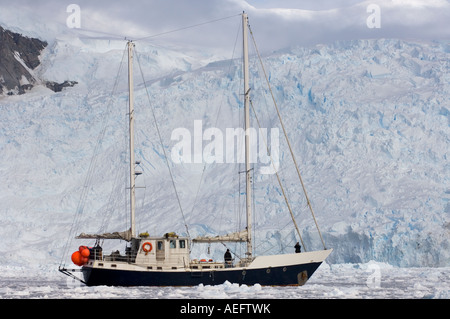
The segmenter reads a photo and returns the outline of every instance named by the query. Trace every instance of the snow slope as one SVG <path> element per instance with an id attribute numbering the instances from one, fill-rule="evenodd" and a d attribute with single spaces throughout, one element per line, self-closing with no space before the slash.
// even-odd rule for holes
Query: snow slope
<path id="1" fill-rule="evenodd" d="M 450 144 L 449 44 L 385 39 L 352 41 L 276 52 L 264 57 L 265 66 L 294 148 L 326 245 L 334 249 L 328 263 L 361 263 L 373 260 L 403 267 L 449 266 L 450 215 L 450 170 L 448 162 Z M 117 87 L 113 90 L 126 42 L 80 36 L 74 34 L 60 34 L 45 50 L 35 74 L 57 81 L 76 80 L 79 85 L 56 93 L 39 86 L 26 95 L 0 98 L 0 196 L 1 236 L 0 259 L 3 265 L 54 269 L 60 260 L 75 216 L 85 180 L 99 134 L 103 135 L 88 197 L 78 231 L 88 232 L 125 230 L 122 220 L 126 218 L 126 171 L 117 170 L 118 163 L 126 168 L 126 127 L 127 121 L 126 66 L 121 70 Z M 138 191 L 138 230 L 158 235 L 171 231 L 186 233 L 153 121 L 153 107 L 168 155 L 176 142 L 171 140 L 171 134 L 177 127 L 193 131 L 194 120 L 202 120 L 204 130 L 213 126 L 222 130 L 237 127 L 242 109 L 239 59 L 213 62 L 211 56 L 203 52 L 189 53 L 137 42 L 136 46 L 150 101 L 136 65 L 137 156 L 146 175 L 137 181 L 143 188 Z M 178 164 L 170 162 L 175 181 L 191 236 L 222 233 L 237 230 L 236 218 L 244 200 L 237 189 L 239 178 L 235 165 L 225 163 L 208 165 L 203 176 L 204 164 Z M 254 176 L 256 253 L 292 252 L 296 240 L 280 190 L 273 175 Z M 294 173 L 287 150 L 280 152 L 280 174 L 289 189 L 288 193 L 307 249 L 322 249 L 320 241 Z M 252 57 L 252 98 L 266 128 L 279 127 L 256 60 Z M 221 259 L 224 247 L 211 247 L 211 255 Z M 206 254 L 206 248 L 195 247 L 194 254 Z M 69 249 L 76 249 L 80 243 L 73 240 Z M 285 144 L 280 134 L 280 149 Z"/>

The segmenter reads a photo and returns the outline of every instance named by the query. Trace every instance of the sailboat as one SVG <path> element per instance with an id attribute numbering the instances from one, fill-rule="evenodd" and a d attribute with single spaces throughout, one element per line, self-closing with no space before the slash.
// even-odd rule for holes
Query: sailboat
<path id="1" fill-rule="evenodd" d="M 251 169 L 249 157 L 249 135 L 245 136 L 246 224 L 245 229 L 227 235 L 212 237 L 198 237 L 192 239 L 188 236 L 179 236 L 171 231 L 155 237 L 146 234 L 137 234 L 135 219 L 136 204 L 135 195 L 136 191 L 135 176 L 141 173 L 135 170 L 136 163 L 134 152 L 134 123 L 135 119 L 133 89 L 133 50 L 135 42 L 127 41 L 128 53 L 129 125 L 129 167 L 130 183 L 129 187 L 130 205 L 130 229 L 123 232 L 96 234 L 82 233 L 75 238 L 82 239 L 96 239 L 95 247 L 80 246 L 72 255 L 72 261 L 81 268 L 68 268 L 60 264 L 59 271 L 66 275 L 76 279 L 89 286 L 103 285 L 114 286 L 176 286 L 217 285 L 226 282 L 249 285 L 259 284 L 276 286 L 295 285 L 304 285 L 332 251 L 324 246 L 324 250 L 310 251 L 272 255 L 254 255 L 252 232 L 252 202 Z M 223 243 L 226 242 L 237 242 L 246 243 L 246 255 L 235 263 L 232 259 L 225 258 L 221 261 L 190 259 L 191 243 Z M 250 127 L 250 99 L 248 49 L 248 16 L 244 12 L 242 16 L 243 38 L 243 54 L 245 130 Z M 125 256 L 115 252 L 106 256 L 98 242 L 105 239 L 127 241 Z M 74 274 L 82 272 L 82 278 Z"/>

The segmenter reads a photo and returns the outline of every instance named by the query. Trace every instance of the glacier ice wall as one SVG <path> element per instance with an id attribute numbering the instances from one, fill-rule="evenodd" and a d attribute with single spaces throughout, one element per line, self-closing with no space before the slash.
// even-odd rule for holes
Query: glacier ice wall
<path id="1" fill-rule="evenodd" d="M 357 40 L 277 52 L 264 57 L 265 66 L 300 166 L 326 245 L 335 250 L 328 260 L 333 263 L 378 261 L 400 266 L 449 266 L 450 197 L 448 153 L 450 148 L 449 47 L 443 43 L 410 42 L 399 40 Z M 25 96 L 0 98 L 0 196 L 2 225 L 0 254 L 3 264 L 33 264 L 45 268 L 59 261 L 75 214 L 85 178 L 104 119 L 108 119 L 96 163 L 95 174 L 79 231 L 94 232 L 100 229 L 123 230 L 122 220 L 126 218 L 126 172 L 117 170 L 118 164 L 126 164 L 126 75 L 122 72 L 121 81 L 116 90 L 112 90 L 125 43 L 110 40 L 62 37 L 47 47 L 37 74 L 63 81 L 69 78 L 77 81 L 79 86 L 56 93 L 38 86 Z M 146 176 L 138 181 L 143 188 L 138 191 L 138 229 L 157 235 L 170 231 L 186 232 L 164 161 L 147 98 L 149 96 L 168 154 L 175 143 L 170 140 L 172 130 L 182 127 L 192 130 L 194 120 L 202 120 L 204 127 L 237 127 L 242 107 L 238 60 L 207 64 L 211 60 L 147 44 L 137 49 L 148 89 L 148 96 L 142 81 L 136 81 L 137 143 L 136 152 Z M 238 216 L 243 202 L 242 191 L 235 189 L 242 181 L 232 164 L 178 164 L 170 163 L 191 235 L 223 233 L 236 230 L 243 217 Z M 290 219 L 274 176 L 254 175 L 255 253 L 291 252 L 297 239 L 289 223 Z M 280 175 L 284 181 L 307 249 L 322 249 L 321 245 L 286 150 L 280 153 Z M 253 104 L 264 119 L 262 127 L 276 127 L 276 117 L 261 79 L 261 71 L 254 57 L 251 63 Z M 216 247 L 210 253 L 221 259 L 223 247 Z M 280 135 L 280 147 L 285 146 Z"/>

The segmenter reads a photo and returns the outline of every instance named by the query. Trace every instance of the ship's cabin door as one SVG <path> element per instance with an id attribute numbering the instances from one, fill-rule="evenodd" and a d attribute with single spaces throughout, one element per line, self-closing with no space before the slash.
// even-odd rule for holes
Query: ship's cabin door
<path id="1" fill-rule="evenodd" d="M 156 254 L 156 260 L 159 261 L 164 261 L 165 257 L 165 250 L 164 248 L 165 244 L 163 240 L 159 240 L 157 241 Z"/>

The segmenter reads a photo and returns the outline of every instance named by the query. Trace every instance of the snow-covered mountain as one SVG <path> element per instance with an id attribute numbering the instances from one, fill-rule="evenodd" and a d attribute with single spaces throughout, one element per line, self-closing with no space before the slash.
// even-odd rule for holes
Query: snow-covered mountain
<path id="1" fill-rule="evenodd" d="M 46 42 L 35 39 L 24 37 L 19 34 L 6 30 L 0 27 L 0 53 L 2 58 L 0 68 L 0 93 L 10 90 L 8 93 L 13 95 L 13 89 L 20 94 L 24 93 L 26 89 L 30 88 L 35 81 L 32 70 L 39 64 L 39 57 L 40 52 L 47 44 Z"/>
<path id="2" fill-rule="evenodd" d="M 379 261 L 398 266 L 450 266 L 450 168 L 448 163 L 450 140 L 450 46 L 446 43 L 384 39 L 380 40 L 358 40 L 276 52 L 264 57 L 264 64 L 292 142 L 325 243 L 334 250 L 328 261 L 333 263 Z M 59 262 L 69 235 L 90 164 L 96 162 L 78 231 L 88 232 L 125 230 L 126 208 L 127 85 L 124 55 L 125 41 L 78 36 L 74 33 L 60 35 L 45 48 L 35 71 L 38 76 L 60 82 L 70 79 L 79 84 L 56 93 L 43 86 L 36 86 L 25 95 L 0 97 L 0 195 L 1 237 L 0 258 L 3 265 L 31 265 L 50 270 Z M 178 128 L 185 128 L 194 134 L 194 121 L 202 120 L 203 130 L 213 127 L 222 129 L 238 127 L 242 106 L 239 58 L 217 61 L 206 53 L 169 49 L 138 41 L 136 45 L 138 60 L 136 67 L 137 156 L 146 177 L 139 177 L 138 204 L 138 230 L 158 235 L 171 231 L 186 232 L 153 121 L 153 109 L 168 156 L 177 141 L 171 140 L 171 133 Z M 236 231 L 239 208 L 244 200 L 239 194 L 239 169 L 230 164 L 176 164 L 168 157 L 191 236 Z M 256 254 L 292 251 L 296 240 L 280 190 L 273 175 L 254 176 Z M 295 174 L 291 170 L 291 160 L 280 132 L 280 175 L 285 182 L 307 249 L 321 249 L 321 244 Z M 251 62 L 253 103 L 265 128 L 279 127 L 256 57 Z M 219 258 L 223 253 L 223 247 L 212 248 L 211 254 Z M 92 158 L 99 136 L 103 136 L 97 157 Z M 76 249 L 80 243 L 74 241 L 72 249 Z"/>
<path id="3" fill-rule="evenodd" d="M 44 85 L 48 88 L 56 92 L 60 92 L 63 88 L 74 86 L 78 82 L 65 80 L 61 83 L 38 78 L 33 70 L 40 64 L 40 55 L 42 50 L 47 46 L 47 42 L 38 39 L 25 36 L 21 34 L 10 31 L 0 27 L 0 54 L 2 58 L 0 68 L 0 95 L 6 95 L 23 94 L 37 84 Z"/>

